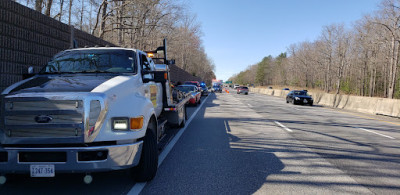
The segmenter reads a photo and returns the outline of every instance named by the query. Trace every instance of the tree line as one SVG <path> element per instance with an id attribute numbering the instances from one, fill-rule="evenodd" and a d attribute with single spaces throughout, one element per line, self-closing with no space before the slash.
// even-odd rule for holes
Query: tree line
<path id="1" fill-rule="evenodd" d="M 153 50 L 162 44 L 162 39 L 167 38 L 168 42 L 168 59 L 175 59 L 176 65 L 195 76 L 197 76 L 209 83 L 215 78 L 215 66 L 213 62 L 205 53 L 201 38 L 202 34 L 201 30 L 201 26 L 194 16 L 183 2 L 172 0 L 15 0 L 16 2 L 40 12 L 48 16 L 117 45 L 125 47 L 136 48 L 146 51 Z"/>
<path id="2" fill-rule="evenodd" d="M 296 87 L 315 88 L 323 90 L 326 92 L 338 94 L 340 93 L 371 97 L 400 98 L 400 84 L 399 69 L 400 47 L 400 0 L 382 0 L 378 6 L 376 11 L 365 16 L 356 22 L 349 28 L 345 28 L 345 24 L 333 24 L 323 27 L 321 34 L 314 42 L 306 41 L 290 45 L 285 53 L 283 53 L 276 57 L 268 56 L 262 59 L 259 63 L 250 66 L 245 70 L 235 75 L 230 78 L 233 82 L 243 84 L 294 86 Z"/>

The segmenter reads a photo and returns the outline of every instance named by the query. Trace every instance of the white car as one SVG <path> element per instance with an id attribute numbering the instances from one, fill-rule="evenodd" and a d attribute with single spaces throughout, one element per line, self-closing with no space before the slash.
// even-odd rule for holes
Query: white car
<path id="1" fill-rule="evenodd" d="M 234 86 L 234 90 L 235 89 L 240 86 L 239 84 L 235 84 Z"/>

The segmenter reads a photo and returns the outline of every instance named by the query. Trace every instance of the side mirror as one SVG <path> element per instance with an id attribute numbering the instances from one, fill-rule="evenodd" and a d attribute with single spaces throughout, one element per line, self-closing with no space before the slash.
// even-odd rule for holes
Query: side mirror
<path id="1" fill-rule="evenodd" d="M 153 81 L 153 79 L 145 78 L 143 78 L 143 83 L 147 83 L 151 81 Z"/>
<path id="2" fill-rule="evenodd" d="M 34 76 L 35 74 L 34 75 L 34 70 L 32 66 L 31 65 L 28 69 L 28 73 L 26 73 L 22 74 L 22 79 L 24 80 Z"/>
<path id="3" fill-rule="evenodd" d="M 142 70 L 142 75 L 143 83 L 147 83 L 154 80 L 154 78 L 153 71 L 147 70 Z"/>
<path id="4" fill-rule="evenodd" d="M 33 74 L 34 69 L 33 68 L 31 65 L 28 69 L 28 74 Z"/>
<path id="5" fill-rule="evenodd" d="M 171 59 L 173 60 L 168 60 L 167 63 L 169 65 L 175 64 L 175 59 Z"/>

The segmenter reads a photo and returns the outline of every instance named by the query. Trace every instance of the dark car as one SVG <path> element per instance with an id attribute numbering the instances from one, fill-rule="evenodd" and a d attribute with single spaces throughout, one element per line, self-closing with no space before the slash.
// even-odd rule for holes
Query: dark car
<path id="1" fill-rule="evenodd" d="M 196 81 L 187 81 L 183 84 L 186 85 L 192 85 L 196 86 L 199 92 L 201 91 L 201 89 L 200 82 Z"/>
<path id="2" fill-rule="evenodd" d="M 243 94 L 248 95 L 248 87 L 242 86 L 238 87 L 237 88 L 237 94 Z"/>
<path id="3" fill-rule="evenodd" d="M 218 92 L 222 93 L 222 88 L 218 85 L 214 85 L 212 88 L 212 92 Z"/>
<path id="4" fill-rule="evenodd" d="M 209 92 L 207 86 L 203 85 L 205 86 L 201 86 L 202 90 L 201 91 L 201 95 L 204 96 L 208 96 L 209 94 Z"/>
<path id="5" fill-rule="evenodd" d="M 283 88 L 283 90 L 287 91 L 291 90 L 288 88 Z"/>
<path id="6" fill-rule="evenodd" d="M 189 93 L 191 96 L 191 97 L 188 102 L 189 104 L 193 105 L 197 106 L 196 105 L 201 103 L 201 93 L 199 92 L 198 91 L 197 87 L 193 85 L 180 85 L 175 88 L 185 93 Z"/>
<path id="7" fill-rule="evenodd" d="M 300 104 L 309 104 L 311 107 L 313 104 L 313 100 L 311 96 L 306 92 L 308 91 L 300 90 L 292 90 L 294 91 L 290 91 L 286 97 L 286 101 L 287 103 Z"/>

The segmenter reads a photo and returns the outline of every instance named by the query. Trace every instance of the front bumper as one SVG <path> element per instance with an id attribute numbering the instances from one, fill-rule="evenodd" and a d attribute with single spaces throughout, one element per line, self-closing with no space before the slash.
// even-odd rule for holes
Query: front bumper
<path id="1" fill-rule="evenodd" d="M 195 98 L 190 98 L 188 102 L 190 103 L 188 104 L 195 105 L 197 103 Z"/>
<path id="2" fill-rule="evenodd" d="M 301 99 L 299 100 L 294 100 L 294 103 L 297 104 L 313 104 L 313 100 L 307 99 Z"/>
<path id="3" fill-rule="evenodd" d="M 50 148 L 28 148 L 0 147 L 0 152 L 7 152 L 7 162 L 0 162 L 0 174 L 15 173 L 30 173 L 30 165 L 54 165 L 55 169 L 55 173 L 77 173 L 94 172 L 109 171 L 129 168 L 135 166 L 139 163 L 143 141 L 139 141 L 131 144 L 106 146 L 84 147 L 78 147 L 58 148 L 54 147 Z M 38 162 L 35 160 L 31 160 L 37 162 L 26 162 L 26 160 L 22 160 L 21 155 L 25 154 L 52 153 L 62 153 L 66 155 L 65 161 L 63 162 Z M 107 155 L 105 159 L 101 160 L 87 160 L 83 161 L 78 159 L 78 153 L 85 152 L 95 152 L 98 151 L 107 151 Z"/>

